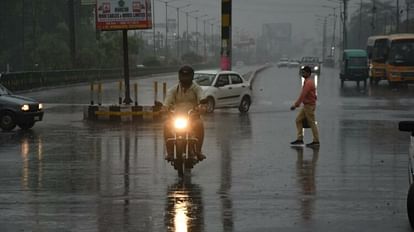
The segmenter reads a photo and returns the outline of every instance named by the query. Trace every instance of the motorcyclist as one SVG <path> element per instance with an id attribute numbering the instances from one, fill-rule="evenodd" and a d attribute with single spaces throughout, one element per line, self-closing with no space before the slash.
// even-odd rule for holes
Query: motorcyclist
<path id="1" fill-rule="evenodd" d="M 194 71 L 192 67 L 184 64 L 179 70 L 178 75 L 179 83 L 173 86 L 168 90 L 167 95 L 164 101 L 164 110 L 174 109 L 178 113 L 186 113 L 192 109 L 198 109 L 203 112 L 204 107 L 200 107 L 200 102 L 202 95 L 202 90 L 200 86 L 193 82 L 194 75 Z M 200 161 L 206 158 L 202 153 L 201 150 L 204 138 L 204 128 L 202 120 L 198 117 L 191 119 L 191 133 L 196 137 L 198 141 L 196 153 L 196 156 Z M 169 117 L 164 124 L 164 137 L 167 153 L 166 160 L 171 161 L 174 159 L 174 144 L 167 143 L 167 139 L 174 137 L 173 130 L 173 120 Z"/>

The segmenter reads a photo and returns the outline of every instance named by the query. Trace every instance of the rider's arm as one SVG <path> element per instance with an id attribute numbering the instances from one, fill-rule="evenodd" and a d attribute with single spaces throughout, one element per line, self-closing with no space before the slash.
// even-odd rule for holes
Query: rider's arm
<path id="1" fill-rule="evenodd" d="M 164 100 L 164 106 L 167 107 L 171 107 L 175 105 L 176 96 L 176 92 L 177 86 L 174 86 L 168 90 L 166 96 Z"/>

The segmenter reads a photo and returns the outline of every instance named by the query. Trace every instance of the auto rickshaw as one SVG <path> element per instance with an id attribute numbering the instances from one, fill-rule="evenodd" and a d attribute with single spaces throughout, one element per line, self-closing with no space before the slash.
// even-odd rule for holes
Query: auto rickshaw
<path id="1" fill-rule="evenodd" d="M 345 81 L 353 81 L 357 82 L 357 86 L 359 87 L 361 80 L 364 84 L 364 88 L 366 87 L 369 74 L 368 56 L 366 51 L 361 49 L 345 49 L 343 53 L 340 73 L 341 87 L 343 87 Z"/>

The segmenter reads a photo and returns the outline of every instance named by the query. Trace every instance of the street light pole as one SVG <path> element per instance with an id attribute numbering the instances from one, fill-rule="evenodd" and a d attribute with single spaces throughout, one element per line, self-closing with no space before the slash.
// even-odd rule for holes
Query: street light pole
<path id="1" fill-rule="evenodd" d="M 180 55 L 180 31 L 179 27 L 180 23 L 179 16 L 179 9 L 181 9 L 191 6 L 191 4 L 189 4 L 179 7 L 173 7 L 176 8 L 177 14 L 177 47 L 176 45 L 177 49 L 177 59 L 179 59 Z"/>
<path id="2" fill-rule="evenodd" d="M 189 14 L 192 13 L 198 12 L 200 10 L 192 10 L 194 11 L 189 11 L 185 12 L 186 14 L 186 39 L 187 49 L 187 53 L 190 49 L 189 48 L 189 21 L 188 23 Z"/>
<path id="3" fill-rule="evenodd" d="M 156 35 L 155 24 L 155 0 L 153 0 L 152 3 L 152 15 L 153 31 L 153 56 L 156 57 L 156 44 L 155 39 Z"/>
<path id="4" fill-rule="evenodd" d="M 196 54 L 199 54 L 199 43 L 198 28 L 198 19 L 200 19 L 206 16 L 208 16 L 206 13 L 205 15 L 199 16 L 197 16 L 195 17 L 196 21 Z"/>
<path id="5" fill-rule="evenodd" d="M 344 8 L 343 10 L 344 14 L 343 25 L 343 50 L 347 49 L 347 5 L 349 0 L 343 0 L 343 4 Z"/>
<path id="6" fill-rule="evenodd" d="M 399 33 L 400 16 L 399 1 L 400 0 L 397 0 L 397 1 L 396 5 L 397 3 L 396 9 L 397 7 L 396 12 L 396 32 Z"/>

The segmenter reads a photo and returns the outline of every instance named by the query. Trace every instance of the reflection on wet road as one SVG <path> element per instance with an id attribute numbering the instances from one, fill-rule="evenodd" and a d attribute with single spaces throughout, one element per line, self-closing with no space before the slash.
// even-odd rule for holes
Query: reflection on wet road
<path id="1" fill-rule="evenodd" d="M 0 133 L 0 231 L 247 231 L 410 231 L 405 208 L 405 198 L 408 190 L 407 163 L 408 137 L 397 130 L 397 122 L 414 117 L 414 86 L 397 90 L 388 88 L 386 83 L 364 89 L 351 82 L 341 89 L 337 70 L 324 69 L 318 79 L 318 98 L 317 119 L 321 137 L 321 147 L 317 150 L 306 148 L 291 149 L 289 142 L 295 138 L 295 113 L 288 109 L 299 93 L 301 82 L 296 70 L 272 68 L 261 73 L 254 83 L 254 101 L 250 114 L 242 115 L 235 109 L 218 110 L 212 115 L 204 116 L 206 131 L 204 151 L 208 158 L 196 166 L 188 179 L 180 180 L 171 166 L 163 160 L 164 149 L 162 133 L 162 122 L 129 124 L 86 122 L 82 120 L 82 105 L 89 102 L 80 94 L 85 86 L 29 93 L 25 95 L 43 99 L 47 106 L 44 120 L 28 132 L 18 131 Z M 144 80 L 139 84 L 151 94 L 152 80 Z M 305 142 L 311 141 L 311 133 L 305 130 Z"/>

